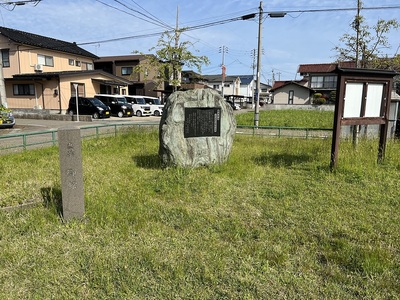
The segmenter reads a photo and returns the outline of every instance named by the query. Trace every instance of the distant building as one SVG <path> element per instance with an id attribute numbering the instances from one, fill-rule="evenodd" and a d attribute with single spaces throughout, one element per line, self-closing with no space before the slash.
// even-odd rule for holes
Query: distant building
<path id="1" fill-rule="evenodd" d="M 303 80 L 307 82 L 307 87 L 312 90 L 316 93 L 321 93 L 323 98 L 329 100 L 332 95 L 331 92 L 336 92 L 337 82 L 337 76 L 334 72 L 337 67 L 348 68 L 355 68 L 355 62 L 349 61 L 347 62 L 332 63 L 312 64 L 303 64 L 299 65 L 298 72 L 302 77 L 303 75 Z"/>
<path id="2" fill-rule="evenodd" d="M 138 72 L 134 70 L 138 65 L 146 63 L 147 55 L 125 55 L 121 56 L 109 56 L 101 57 L 93 62 L 95 69 L 101 70 L 119 77 L 121 77 L 128 81 L 127 92 L 128 95 L 144 95 L 160 98 L 163 87 L 160 88 L 154 79 L 157 77 L 157 71 L 145 68 L 143 72 Z"/>
<path id="3" fill-rule="evenodd" d="M 308 87 L 308 80 L 299 80 L 297 81 L 275 81 L 273 86 L 270 92 L 272 95 L 272 104 L 285 104 L 296 105 L 311 104 L 311 100 L 312 96 L 316 91 Z"/>
<path id="4" fill-rule="evenodd" d="M 250 99 L 254 96 L 254 90 L 256 86 L 255 80 L 253 75 L 235 75 L 225 76 L 223 83 L 222 80 L 222 75 L 203 75 L 203 78 L 207 81 L 207 85 L 225 96 L 241 96 Z"/>
<path id="5" fill-rule="evenodd" d="M 77 95 L 90 97 L 104 90 L 120 92 L 129 84 L 127 80 L 99 70 L 94 70 L 94 61 L 99 57 L 81 48 L 77 44 L 4 27 L 0 27 L 0 45 L 3 64 L 2 68 L 6 95 L 1 95 L 1 103 L 6 102 L 9 108 L 40 109 L 57 110 L 61 113 L 67 109 L 70 97 Z"/>

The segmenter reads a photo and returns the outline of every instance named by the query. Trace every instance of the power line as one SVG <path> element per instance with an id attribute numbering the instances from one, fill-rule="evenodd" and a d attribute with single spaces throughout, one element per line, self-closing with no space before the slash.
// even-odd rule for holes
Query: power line
<path id="1" fill-rule="evenodd" d="M 153 18 L 153 20 L 159 21 L 160 24 L 164 24 L 166 26 L 164 27 L 174 28 L 172 27 L 148 11 L 136 2 L 137 1 L 131 0 L 131 2 L 132 2 L 141 9 Z"/>
<path id="2" fill-rule="evenodd" d="M 233 18 L 207 23 L 190 27 L 183 28 L 183 31 L 190 31 L 194 30 L 201 29 L 213 26 L 220 25 L 240 20 L 245 20 L 253 18 L 257 15 L 255 13 L 247 15 Z M 85 45 L 96 44 L 100 43 L 113 42 L 128 39 L 134 39 L 147 37 L 151 37 L 163 34 L 164 33 L 170 33 L 175 31 L 175 29 L 171 30 L 169 30 L 161 32 L 157 32 L 148 34 L 137 35 L 111 39 L 83 43 L 79 43 L 79 45 Z M 99 2 L 101 1 L 99 0 L 95 0 Z"/>
<path id="3" fill-rule="evenodd" d="M 221 25 L 241 20 L 247 20 L 255 18 L 259 13 L 252 13 L 245 15 L 222 20 L 215 21 L 183 28 L 184 32 L 201 29 L 214 26 Z M 355 11 L 358 9 L 354 7 L 350 8 L 334 8 L 320 9 L 298 10 L 274 11 L 264 12 L 265 15 L 268 16 L 279 14 L 302 13 L 332 12 L 345 11 Z M 87 45 L 120 41 L 122 40 L 133 39 L 145 38 L 157 36 L 167 32 L 175 32 L 171 29 L 166 31 L 147 34 L 128 36 L 117 38 L 89 42 L 79 43 L 79 45 Z M 400 5 L 395 5 L 393 6 L 364 7 L 363 6 L 362 10 L 370 10 L 393 9 L 400 9 Z M 95 0 L 105 5 L 136 17 L 143 20 L 144 19 L 134 15 L 105 3 L 99 0 Z M 145 20 L 155 25 L 160 26 L 160 24 L 151 22 L 147 20 Z"/>
<path id="4" fill-rule="evenodd" d="M 33 3 L 34 7 L 35 6 L 42 0 L 26 0 L 24 1 L 8 1 L 0 3 L 1 6 L 10 11 L 14 10 L 16 6 L 21 6 L 29 3 Z"/>
<path id="5" fill-rule="evenodd" d="M 154 20 L 146 15 L 138 11 L 128 7 L 124 4 L 117 0 L 113 0 L 116 2 L 132 11 L 137 13 L 146 17 L 146 18 L 141 17 L 132 13 L 126 11 L 117 7 L 111 5 L 99 0 L 95 0 L 98 2 L 108 7 L 124 13 L 132 16 L 139 19 L 152 24 L 155 25 L 170 29 L 171 27 L 167 25 L 161 23 L 157 20 Z"/>

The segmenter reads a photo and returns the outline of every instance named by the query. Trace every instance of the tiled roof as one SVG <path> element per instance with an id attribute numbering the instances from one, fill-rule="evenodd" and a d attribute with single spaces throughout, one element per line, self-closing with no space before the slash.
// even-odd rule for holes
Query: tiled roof
<path id="1" fill-rule="evenodd" d="M 355 62 L 350 61 L 346 61 L 346 62 L 333 63 L 313 64 L 303 64 L 299 65 L 298 72 L 298 73 L 302 74 L 317 73 L 329 73 L 335 70 L 337 66 L 345 68 L 354 68 L 355 66 Z"/>
<path id="2" fill-rule="evenodd" d="M 126 84 L 130 84 L 131 82 L 130 81 L 126 79 L 109 73 L 101 70 L 81 70 L 77 71 L 69 71 L 47 72 L 33 73 L 17 74 L 13 75 L 13 79 L 27 79 L 42 78 L 46 78 L 68 76 L 76 76 L 89 75 L 87 76 L 99 75 L 104 77 L 109 78 L 115 81 L 123 82 Z"/>
<path id="3" fill-rule="evenodd" d="M 298 80 L 296 81 L 275 81 L 273 86 L 270 91 L 271 92 L 272 92 L 285 86 L 290 85 L 295 85 L 302 88 L 309 89 L 311 89 L 303 84 L 308 81 L 303 80 Z"/>
<path id="4" fill-rule="evenodd" d="M 249 84 L 253 79 L 254 78 L 253 75 L 227 75 L 225 79 L 225 82 L 232 82 L 236 80 L 239 77 L 242 84 Z M 216 74 L 218 75 L 202 75 L 203 78 L 210 82 L 218 82 L 222 80 L 222 75 L 220 74 Z"/>
<path id="5" fill-rule="evenodd" d="M 136 61 L 140 60 L 145 59 L 147 55 L 152 55 L 150 54 L 143 55 L 135 54 L 133 55 L 127 55 L 111 56 L 107 56 L 99 57 L 97 61 L 96 59 L 96 62 L 107 62 L 124 61 Z"/>
<path id="6" fill-rule="evenodd" d="M 16 43 L 48 49 L 77 55 L 82 56 L 89 57 L 95 59 L 99 58 L 97 56 L 79 47 L 76 43 L 72 43 L 39 35 L 17 30 L 4 27 L 0 27 L 0 34 L 12 41 Z"/>

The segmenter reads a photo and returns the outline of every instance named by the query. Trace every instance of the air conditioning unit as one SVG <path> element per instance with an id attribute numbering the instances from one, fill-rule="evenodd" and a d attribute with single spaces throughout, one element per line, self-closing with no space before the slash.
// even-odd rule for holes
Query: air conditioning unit
<path id="1" fill-rule="evenodd" d="M 34 70 L 38 72 L 42 72 L 43 70 L 43 65 L 41 64 L 35 64 L 34 66 Z"/>

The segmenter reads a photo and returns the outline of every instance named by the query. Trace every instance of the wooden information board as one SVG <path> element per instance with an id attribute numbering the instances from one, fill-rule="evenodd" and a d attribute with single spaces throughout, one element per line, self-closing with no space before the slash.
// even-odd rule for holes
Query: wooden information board
<path id="1" fill-rule="evenodd" d="M 338 75 L 338 84 L 335 111 L 332 143 L 331 156 L 331 168 L 336 167 L 338 155 L 341 127 L 343 125 L 370 125 L 375 124 L 380 125 L 380 136 L 378 152 L 378 161 L 383 160 L 386 144 L 386 140 L 388 128 L 391 93 L 393 82 L 393 77 L 398 74 L 394 71 L 371 69 L 350 68 L 352 69 L 337 68 L 335 71 Z"/>

